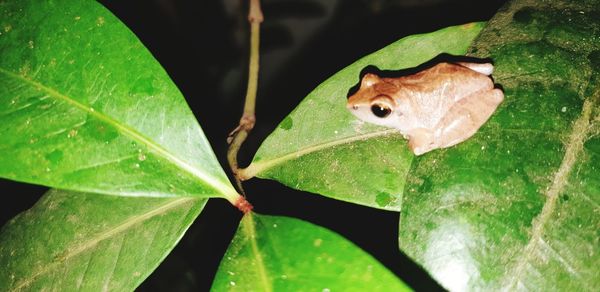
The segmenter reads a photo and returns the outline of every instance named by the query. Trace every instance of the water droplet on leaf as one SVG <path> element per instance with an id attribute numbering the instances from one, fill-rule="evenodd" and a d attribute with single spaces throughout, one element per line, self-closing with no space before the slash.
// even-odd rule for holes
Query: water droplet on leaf
<path id="1" fill-rule="evenodd" d="M 315 239 L 313 242 L 313 245 L 316 247 L 322 246 L 321 245 L 323 241 L 322 239 L 318 238 L 319 239 Z"/>

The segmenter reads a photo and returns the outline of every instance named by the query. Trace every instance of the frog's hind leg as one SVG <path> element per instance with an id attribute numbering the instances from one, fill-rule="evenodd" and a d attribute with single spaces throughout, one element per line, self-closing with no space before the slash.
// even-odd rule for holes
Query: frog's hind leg
<path id="1" fill-rule="evenodd" d="M 494 70 L 494 66 L 490 63 L 476 63 L 462 62 L 458 62 L 457 64 L 470 69 L 477 72 L 488 76 L 492 74 Z"/>
<path id="2" fill-rule="evenodd" d="M 436 144 L 441 148 L 450 147 L 467 139 L 473 135 L 489 118 L 493 114 L 497 107 L 502 101 L 504 97 L 503 92 L 498 89 L 487 90 L 478 91 L 460 100 L 453 106 L 449 110 L 438 124 L 434 135 Z"/>

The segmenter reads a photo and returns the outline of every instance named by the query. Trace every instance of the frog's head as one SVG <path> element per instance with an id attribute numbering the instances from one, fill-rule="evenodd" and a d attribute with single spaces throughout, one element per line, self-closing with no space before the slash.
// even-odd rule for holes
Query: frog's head
<path id="1" fill-rule="evenodd" d="M 373 74 L 370 73 L 363 76 L 360 87 L 356 93 L 349 97 L 347 107 L 351 113 L 361 120 L 383 126 L 394 127 L 398 121 L 398 113 L 395 112 L 398 106 L 396 102 L 392 97 L 398 90 L 395 85 Z"/>

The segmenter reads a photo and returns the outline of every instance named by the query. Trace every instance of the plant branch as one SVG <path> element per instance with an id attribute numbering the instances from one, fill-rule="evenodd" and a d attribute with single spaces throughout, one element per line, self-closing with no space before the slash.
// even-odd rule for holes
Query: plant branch
<path id="1" fill-rule="evenodd" d="M 259 65 L 259 55 L 260 25 L 263 20 L 263 15 L 261 9 L 259 0 L 250 0 L 250 4 L 248 18 L 251 27 L 250 42 L 250 47 L 249 70 L 247 88 L 243 113 L 238 125 L 229 135 L 227 139 L 229 146 L 227 154 L 227 159 L 230 167 L 235 177 L 236 184 L 241 193 L 245 195 L 239 175 L 239 167 L 237 159 L 239 150 L 253 128 L 256 120 L 255 113 Z"/>

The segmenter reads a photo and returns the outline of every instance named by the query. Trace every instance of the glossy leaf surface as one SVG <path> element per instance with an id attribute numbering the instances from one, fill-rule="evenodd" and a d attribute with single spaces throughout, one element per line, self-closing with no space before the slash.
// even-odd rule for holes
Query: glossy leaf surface
<path id="1" fill-rule="evenodd" d="M 320 85 L 304 99 L 300 105 L 282 121 L 278 128 L 264 141 L 255 156 L 252 163 L 243 173 L 247 178 L 254 176 L 276 180 L 288 186 L 342 200 L 382 209 L 399 210 L 407 172 L 413 157 L 401 135 L 395 130 L 363 123 L 350 114 L 346 107 L 348 90 L 358 83 L 361 70 L 371 64 L 382 70 L 396 70 L 418 66 L 442 53 L 459 55 L 463 54 L 484 25 L 480 23 L 447 28 L 432 33 L 407 37 L 379 51 L 365 57 L 337 73 Z"/>
<path id="2" fill-rule="evenodd" d="M 242 220 L 240 226 L 221 263 L 211 290 L 216 291 L 411 291 L 408 287 L 372 257 L 342 237 L 328 230 L 297 219 L 273 216 L 267 216 L 249 213 Z"/>
<path id="3" fill-rule="evenodd" d="M 5 291 L 27 290 L 32 291 L 50 290 L 63 291 L 116 291 L 133 290 L 153 271 L 172 249 L 203 208 L 207 199 L 187 198 L 137 198 L 114 196 L 100 196 L 93 194 L 56 190 L 51 190 L 32 208 L 9 221 L 0 231 L 0 290 Z"/>
<path id="4" fill-rule="evenodd" d="M 106 9 L 94 1 L 51 1 L 11 0 L 0 3 L 0 114 L 0 177 L 65 189 L 108 194 L 134 196 L 166 196 L 237 197 L 216 159 L 200 127 L 181 94 L 158 63 L 134 35 Z"/>
<path id="5" fill-rule="evenodd" d="M 600 42 L 599 1 L 513 1 L 497 14 L 474 44 L 471 51 L 476 56 L 493 58 L 496 66 L 495 79 L 505 90 L 505 100 L 491 120 L 472 139 L 446 150 L 435 151 L 414 160 L 407 183 L 400 223 L 399 247 L 424 267 L 443 285 L 450 290 L 559 291 L 594 291 L 600 286 L 600 139 Z"/>

